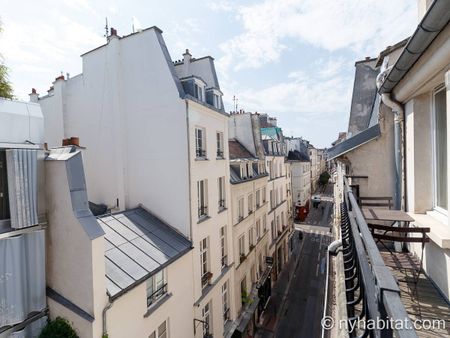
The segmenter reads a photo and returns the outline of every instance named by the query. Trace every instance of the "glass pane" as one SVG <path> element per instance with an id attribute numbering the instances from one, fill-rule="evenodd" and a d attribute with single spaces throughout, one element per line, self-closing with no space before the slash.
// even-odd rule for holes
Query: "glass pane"
<path id="1" fill-rule="evenodd" d="M 164 334 L 166 331 L 166 322 L 164 321 L 158 328 L 158 336 L 161 337 L 163 333 Z"/>
<path id="2" fill-rule="evenodd" d="M 447 210 L 448 206 L 447 199 L 447 133 L 446 100 L 446 91 L 442 90 L 435 95 L 436 138 L 435 140 L 436 148 L 436 204 L 437 206 Z"/>

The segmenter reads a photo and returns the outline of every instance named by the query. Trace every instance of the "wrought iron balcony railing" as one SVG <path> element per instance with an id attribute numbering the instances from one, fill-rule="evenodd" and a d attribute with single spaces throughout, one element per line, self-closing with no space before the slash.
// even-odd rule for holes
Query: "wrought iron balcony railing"
<path id="1" fill-rule="evenodd" d="M 409 317 L 401 300 L 399 287 L 391 272 L 385 264 L 370 231 L 346 178 L 344 180 L 344 200 L 341 206 L 341 232 L 342 238 L 345 282 L 349 333 L 351 337 L 397 337 L 401 338 L 412 337 L 417 337 L 414 326 Z M 388 325 L 380 325 L 376 323 L 386 324 Z"/>

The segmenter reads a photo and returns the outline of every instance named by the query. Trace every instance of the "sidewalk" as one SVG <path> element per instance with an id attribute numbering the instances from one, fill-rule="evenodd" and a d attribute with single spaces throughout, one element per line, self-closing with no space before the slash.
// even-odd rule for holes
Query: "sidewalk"
<path id="1" fill-rule="evenodd" d="M 296 243 L 296 248 L 293 252 L 288 263 L 286 264 L 281 272 L 275 285 L 272 289 L 272 293 L 267 306 L 261 317 L 262 324 L 258 326 L 255 334 L 255 338 L 270 338 L 275 337 L 275 331 L 278 323 L 279 315 L 282 311 L 290 285 L 291 275 L 295 272 L 295 268 L 298 262 L 303 242 L 299 241 L 297 234 L 294 234 Z"/>

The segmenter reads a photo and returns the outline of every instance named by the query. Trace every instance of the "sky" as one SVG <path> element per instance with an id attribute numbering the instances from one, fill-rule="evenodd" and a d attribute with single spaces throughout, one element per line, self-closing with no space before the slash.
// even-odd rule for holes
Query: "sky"
<path id="1" fill-rule="evenodd" d="M 384 48 L 412 35 L 418 23 L 416 0 L 273 0 L 257 1 L 207 0 L 173 1 L 137 0 L 133 1 L 117 0 L 58 0 L 20 1 L 0 0 L 0 18 L 4 30 L 0 37 L 0 51 L 4 62 L 10 69 L 10 77 L 17 99 L 27 100 L 32 88 L 45 95 L 55 77 L 68 73 L 72 76 L 81 73 L 81 54 L 105 43 L 105 20 L 122 35 L 131 34 L 133 25 L 138 29 L 156 25 L 160 28 L 173 60 L 181 59 L 187 47 L 195 58 L 210 54 L 215 60 L 220 85 L 224 95 L 225 110 L 233 110 L 233 96 L 237 97 L 238 109 L 269 114 L 276 117 L 286 136 L 300 136 L 310 141 L 317 147 L 329 147 L 339 132 L 347 129 L 354 75 L 354 62 L 367 56 L 376 57 Z"/>

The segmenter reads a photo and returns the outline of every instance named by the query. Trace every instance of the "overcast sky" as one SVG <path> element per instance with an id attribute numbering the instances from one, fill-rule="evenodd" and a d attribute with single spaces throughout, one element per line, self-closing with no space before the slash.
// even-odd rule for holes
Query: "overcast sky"
<path id="1" fill-rule="evenodd" d="M 286 136 L 302 136 L 318 147 L 327 147 L 337 137 L 337 133 L 347 129 L 355 62 L 367 56 L 375 57 L 383 49 L 411 35 L 417 26 L 417 6 L 415 0 L 268 0 L 264 1 L 198 0 L 183 1 L 61 0 L 18 1 L 0 0 L 0 15 L 4 31 L 0 38 L 0 51 L 11 70 L 10 76 L 17 98 L 26 99 L 33 86 L 41 94 L 45 94 L 55 77 L 63 73 L 77 74 L 81 72 L 81 54 L 104 43 L 105 17 L 108 17 L 109 25 L 117 29 L 120 36 L 132 32 L 132 21 L 144 28 L 155 25 L 161 28 L 172 59 L 181 59 L 184 49 L 189 48 L 194 57 L 209 55 L 214 56 L 227 112 L 233 108 L 233 95 L 237 95 L 239 108 L 249 111 L 264 112 L 277 117 Z"/>

